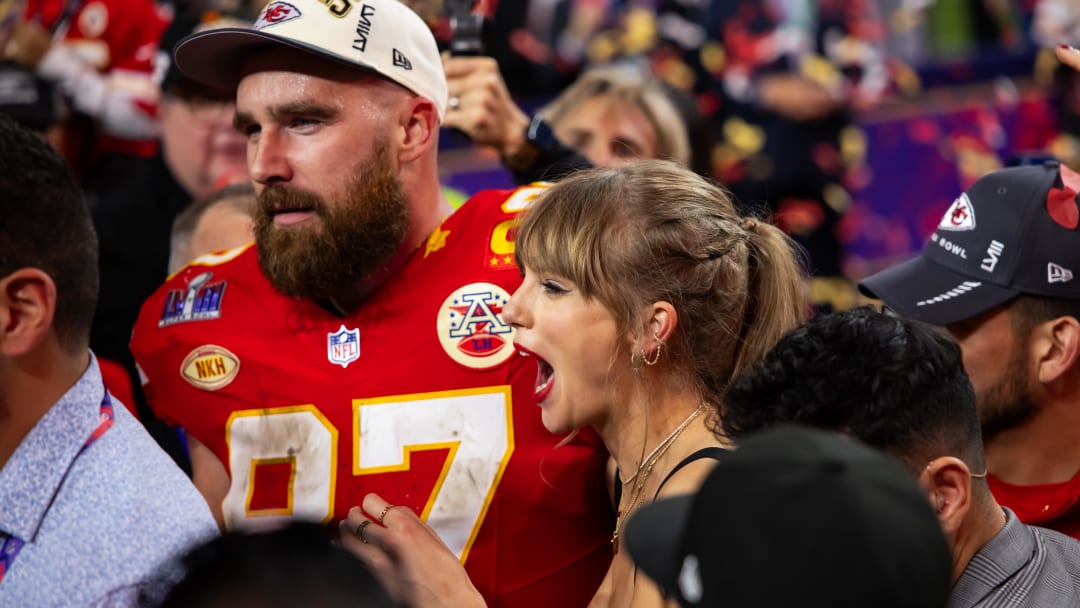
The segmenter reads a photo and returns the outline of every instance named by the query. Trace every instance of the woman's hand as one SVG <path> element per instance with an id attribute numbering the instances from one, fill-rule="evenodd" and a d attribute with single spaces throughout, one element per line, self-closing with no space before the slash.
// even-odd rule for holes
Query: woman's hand
<path id="1" fill-rule="evenodd" d="M 353 507 L 341 525 L 341 544 L 369 565 L 396 599 L 412 608 L 471 607 L 485 607 L 484 599 L 472 584 L 462 564 L 430 527 L 423 523 L 409 507 L 392 505 L 375 494 L 369 494 L 364 498 L 362 507 Z"/>

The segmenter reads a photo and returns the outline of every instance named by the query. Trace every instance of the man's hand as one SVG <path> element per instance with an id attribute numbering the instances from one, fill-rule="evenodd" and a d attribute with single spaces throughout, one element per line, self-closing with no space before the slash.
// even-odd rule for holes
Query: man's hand
<path id="1" fill-rule="evenodd" d="M 493 148 L 504 158 L 515 156 L 527 143 L 524 133 L 531 120 L 513 101 L 494 59 L 487 57 L 452 57 L 444 55 L 443 62 L 448 84 L 450 102 L 443 126 L 460 129 L 477 144 Z"/>

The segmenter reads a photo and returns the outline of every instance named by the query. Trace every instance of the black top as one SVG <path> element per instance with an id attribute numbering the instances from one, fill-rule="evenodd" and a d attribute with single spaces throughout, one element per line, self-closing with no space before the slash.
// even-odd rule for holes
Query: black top
<path id="1" fill-rule="evenodd" d="M 671 478 L 675 474 L 680 470 L 691 463 L 706 458 L 710 458 L 718 461 L 727 450 L 723 448 L 713 446 L 700 449 L 689 455 L 674 466 L 661 482 L 654 495 L 654 500 L 657 498 L 662 488 Z M 617 483 L 614 488 L 614 501 L 617 509 L 621 499 L 622 489 L 622 483 Z M 615 475 L 616 479 L 620 479 L 618 469 L 616 469 Z"/>

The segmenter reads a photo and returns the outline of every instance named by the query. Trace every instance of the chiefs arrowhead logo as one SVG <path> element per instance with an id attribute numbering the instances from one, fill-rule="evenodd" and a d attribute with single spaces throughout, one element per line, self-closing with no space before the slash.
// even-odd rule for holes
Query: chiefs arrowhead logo
<path id="1" fill-rule="evenodd" d="M 273 2 L 266 6 L 259 18 L 253 26 L 253 29 L 260 30 L 270 26 L 275 25 L 301 17 L 303 13 L 295 6 L 286 2 L 277 1 Z"/>
<path id="2" fill-rule="evenodd" d="M 952 231 L 966 231 L 973 230 L 976 225 L 975 214 L 973 206 L 970 199 L 966 193 L 962 193 L 952 204 L 944 214 L 939 224 L 938 229 Z"/>
<path id="3" fill-rule="evenodd" d="M 1060 165 L 1060 175 L 1062 184 L 1060 188 L 1056 186 L 1050 188 L 1047 198 L 1047 210 L 1052 219 L 1060 225 L 1074 231 L 1080 223 L 1080 206 L 1078 206 L 1078 192 L 1080 192 L 1080 175 L 1070 169 L 1064 165 Z"/>

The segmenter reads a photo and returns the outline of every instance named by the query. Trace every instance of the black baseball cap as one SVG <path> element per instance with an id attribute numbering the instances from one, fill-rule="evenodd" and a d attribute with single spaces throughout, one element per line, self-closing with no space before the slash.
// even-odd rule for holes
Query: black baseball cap
<path id="1" fill-rule="evenodd" d="M 626 523 L 625 545 L 636 565 L 683 606 L 722 607 L 939 608 L 945 606 L 951 582 L 952 561 L 950 551 L 926 493 L 919 489 L 912 474 L 898 461 L 845 435 L 790 425 L 783 425 L 747 438 L 737 450 L 725 453 L 696 494 L 662 499 L 639 509 Z"/>
<path id="2" fill-rule="evenodd" d="M 920 256 L 868 277 L 859 283 L 860 292 L 879 299 L 901 315 L 940 326 L 969 319 L 1022 294 L 1080 300 L 1080 224 L 1080 175 L 1055 160 L 1041 164 L 996 170 L 980 178 L 950 206 Z"/>

